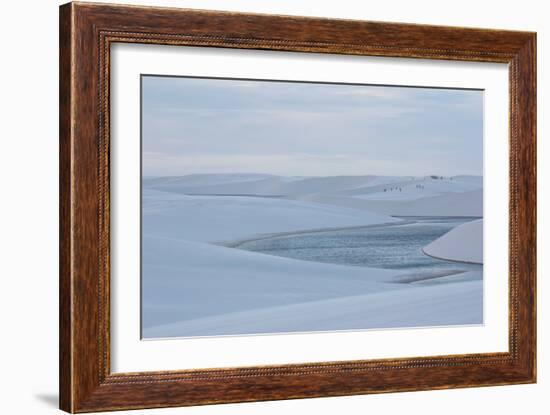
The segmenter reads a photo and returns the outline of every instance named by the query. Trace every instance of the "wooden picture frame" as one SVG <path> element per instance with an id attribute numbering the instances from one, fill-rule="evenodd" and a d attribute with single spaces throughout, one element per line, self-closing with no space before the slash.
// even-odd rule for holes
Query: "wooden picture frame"
<path id="1" fill-rule="evenodd" d="M 60 408 L 69 412 L 84 412 L 330 396 L 527 383 L 536 381 L 536 55 L 536 34 L 525 32 L 312 18 L 83 3 L 70 3 L 60 7 Z M 510 143 L 509 322 L 509 352 L 394 359 L 293 364 L 274 366 L 135 373 L 110 373 L 110 319 L 109 124 L 109 92 L 110 46 L 117 42 L 288 51 L 505 63 L 509 65 Z"/>

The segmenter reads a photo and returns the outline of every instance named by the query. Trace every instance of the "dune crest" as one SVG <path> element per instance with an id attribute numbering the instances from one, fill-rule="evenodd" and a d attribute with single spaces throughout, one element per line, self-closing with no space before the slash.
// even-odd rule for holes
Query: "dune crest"
<path id="1" fill-rule="evenodd" d="M 470 222 L 458 226 L 428 245 L 423 250 L 426 254 L 434 257 L 452 261 L 474 263 L 479 264 L 483 264 L 483 219 Z"/>

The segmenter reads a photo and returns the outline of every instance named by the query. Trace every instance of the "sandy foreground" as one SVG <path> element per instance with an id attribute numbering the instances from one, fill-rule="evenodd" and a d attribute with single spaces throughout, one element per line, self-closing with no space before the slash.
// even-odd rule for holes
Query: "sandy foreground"
<path id="1" fill-rule="evenodd" d="M 142 251 L 143 335 L 147 338 L 246 334 L 432 326 L 482 323 L 482 272 L 475 271 L 427 279 L 408 276 L 406 271 L 329 264 L 292 259 L 245 251 L 221 245 L 269 234 L 331 228 L 356 227 L 395 223 L 402 220 L 393 216 L 397 205 L 402 215 L 418 215 L 422 206 L 433 206 L 426 215 L 454 216 L 461 205 L 468 217 L 481 210 L 481 179 L 469 176 L 443 179 L 369 176 L 318 178 L 282 178 L 277 176 L 245 175 L 196 175 L 177 178 L 150 178 L 144 180 L 143 193 Z M 469 248 L 478 247 L 479 232 L 461 231 L 458 227 L 425 248 L 428 254 L 454 260 L 478 259 L 482 254 Z M 378 204 L 376 209 L 369 208 L 368 203 Z M 463 252 L 466 245 L 472 252 Z"/>

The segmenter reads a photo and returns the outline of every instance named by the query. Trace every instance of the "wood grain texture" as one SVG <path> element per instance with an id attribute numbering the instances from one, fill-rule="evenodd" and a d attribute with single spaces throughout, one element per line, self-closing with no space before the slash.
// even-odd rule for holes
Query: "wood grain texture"
<path id="1" fill-rule="evenodd" d="M 70 3 L 60 8 L 60 408 L 69 412 L 81 412 L 326 396 L 525 383 L 534 382 L 536 377 L 535 271 L 536 267 L 536 38 L 535 33 L 341 20 L 78 3 Z M 109 89 L 110 45 L 117 42 L 256 49 L 509 63 L 510 67 L 510 309 L 509 353 L 298 364 L 294 365 L 119 374 L 110 372 L 109 285 L 110 276 L 109 215 Z"/>
<path id="2" fill-rule="evenodd" d="M 59 182 L 60 193 L 59 206 L 59 231 L 60 249 L 59 268 L 60 272 L 59 295 L 59 347 L 60 351 L 59 372 L 63 378 L 60 384 L 60 394 L 59 399 L 60 407 L 68 410 L 72 409 L 72 386 L 73 382 L 72 375 L 72 324 L 71 317 L 72 313 L 71 264 L 72 247 L 70 234 L 71 222 L 71 147 L 72 135 L 71 120 L 73 119 L 71 106 L 72 98 L 71 78 L 72 32 L 72 23 L 70 9 L 68 7 L 60 9 L 59 68 L 59 101 L 60 109 L 59 120 L 60 144 L 59 167 L 60 171 Z"/>

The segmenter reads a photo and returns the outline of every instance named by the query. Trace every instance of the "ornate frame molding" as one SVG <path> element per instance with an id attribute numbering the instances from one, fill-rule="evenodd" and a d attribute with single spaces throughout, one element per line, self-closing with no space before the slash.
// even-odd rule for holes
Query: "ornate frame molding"
<path id="1" fill-rule="evenodd" d="M 253 15 L 176 9 L 70 3 L 60 8 L 60 376 L 60 407 L 68 412 L 80 412 L 325 396 L 535 382 L 535 334 L 536 154 L 536 37 L 534 33 L 260 15 Z M 296 364 L 291 365 L 137 373 L 110 373 L 110 282 L 109 91 L 110 45 L 116 42 L 274 50 L 509 63 L 510 67 L 510 307 L 509 352 L 415 358 Z"/>

